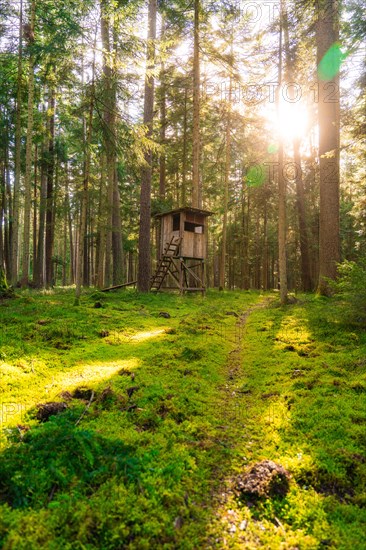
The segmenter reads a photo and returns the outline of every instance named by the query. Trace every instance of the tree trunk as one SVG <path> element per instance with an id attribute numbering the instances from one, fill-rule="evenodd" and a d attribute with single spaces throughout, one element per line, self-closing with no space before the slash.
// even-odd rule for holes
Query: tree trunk
<path id="1" fill-rule="evenodd" d="M 140 208 L 139 251 L 138 280 L 137 286 L 139 291 L 147 293 L 150 289 L 151 259 L 150 246 L 151 202 L 152 159 L 152 151 L 150 148 L 145 154 L 145 165 L 142 170 L 141 179 Z M 144 124 L 147 128 L 147 137 L 151 139 L 153 130 L 154 84 L 154 78 L 151 73 L 155 63 L 155 49 L 156 29 L 157 7 L 157 0 L 149 0 L 147 62 L 145 81 L 144 112 Z"/>
<path id="2" fill-rule="evenodd" d="M 98 224 L 98 238 L 96 256 L 96 283 L 98 288 L 103 288 L 105 283 L 104 276 L 105 272 L 104 265 L 105 261 L 106 235 L 106 211 L 107 207 L 106 202 L 106 195 L 105 174 L 105 154 L 102 152 L 100 162 L 101 166 L 100 171 L 100 182 L 99 201 Z"/>
<path id="3" fill-rule="evenodd" d="M 164 58 L 161 62 L 160 79 L 160 143 L 162 150 L 160 155 L 159 170 L 159 198 L 164 201 L 166 194 L 166 131 L 167 123 L 166 110 L 166 79 Z M 158 262 L 162 256 L 161 243 L 161 222 L 159 222 L 156 228 L 156 258 Z M 161 31 L 160 41 L 163 43 L 165 38 L 165 32 L 166 24 L 164 16 L 162 16 Z"/>
<path id="4" fill-rule="evenodd" d="M 5 210 L 6 206 L 5 197 L 5 162 L 2 161 L 0 165 L 0 189 L 1 193 L 0 198 L 0 270 L 2 269 L 5 275 L 5 252 L 4 233 L 3 228 L 5 225 L 5 215 L 6 217 Z"/>
<path id="5" fill-rule="evenodd" d="M 328 295 L 332 292 L 326 279 L 335 279 L 337 274 L 337 264 L 340 260 L 340 236 L 339 161 L 339 133 L 340 129 L 339 114 L 339 77 L 337 63 L 333 59 L 339 55 L 336 50 L 339 39 L 339 23 L 338 4 L 337 0 L 320 0 L 318 4 L 318 17 L 316 33 L 317 41 L 317 55 L 319 86 L 319 102 L 318 106 L 319 126 L 320 198 L 319 256 L 319 294 Z"/>
<path id="6" fill-rule="evenodd" d="M 164 200 L 166 192 L 166 154 L 165 150 L 166 140 L 166 128 L 167 124 L 166 109 L 166 99 L 165 64 L 163 59 L 161 63 L 160 80 L 161 83 L 160 88 L 161 92 L 160 103 L 160 143 L 162 147 L 162 152 L 160 156 L 160 163 L 159 186 L 159 197 Z M 161 43 L 163 43 L 165 36 L 165 27 L 166 25 L 164 17 L 163 17 L 161 25 Z"/>
<path id="7" fill-rule="evenodd" d="M 80 231 L 80 239 L 78 259 L 76 267 L 76 280 L 75 303 L 78 304 L 80 300 L 81 289 L 83 278 L 83 274 L 85 280 L 85 257 L 86 247 L 85 238 L 87 230 L 87 219 L 89 195 L 90 172 L 91 158 L 91 146 L 93 131 L 93 122 L 95 91 L 95 60 L 96 38 L 94 44 L 94 56 L 93 60 L 90 93 L 89 114 L 87 123 L 86 138 L 84 145 L 84 170 L 83 187 L 81 197 Z"/>
<path id="8" fill-rule="evenodd" d="M 117 162 L 117 152 L 118 134 L 117 136 L 118 127 L 116 123 L 117 103 L 117 68 L 118 46 L 118 37 L 119 33 L 118 24 L 118 18 L 115 16 L 113 26 L 113 65 L 112 96 L 113 104 L 112 109 L 114 114 L 113 119 L 114 148 L 112 150 L 111 164 L 113 168 L 112 182 L 113 186 L 112 191 L 112 245 L 113 265 L 112 280 L 114 286 L 123 283 L 123 252 L 122 231 L 121 208 L 120 192 L 118 185 Z"/>
<path id="9" fill-rule="evenodd" d="M 50 89 L 50 94 L 48 110 L 49 114 L 49 140 L 47 166 L 47 188 L 46 211 L 45 247 L 45 284 L 47 288 L 51 287 L 53 283 L 53 261 L 54 239 L 54 225 L 55 221 L 54 216 L 54 183 L 55 161 L 55 151 L 54 147 L 55 129 L 55 90 L 53 86 Z"/>
<path id="10" fill-rule="evenodd" d="M 192 183 L 193 187 L 192 192 L 192 206 L 196 208 L 202 208 L 202 193 L 200 177 L 200 57 L 199 53 L 200 41 L 200 0 L 194 0 L 194 45 L 193 68 L 193 148 L 192 171 Z"/>
<path id="11" fill-rule="evenodd" d="M 286 185 L 284 175 L 284 152 L 282 139 L 280 137 L 278 156 L 278 236 L 279 258 L 280 297 L 281 303 L 284 306 L 288 300 L 287 273 L 287 258 L 286 217 Z M 278 76 L 279 85 L 277 89 L 277 110 L 279 115 L 280 107 L 280 92 L 282 84 L 282 15 L 283 11 L 281 1 L 281 15 L 279 37 L 279 53 Z"/>
<path id="12" fill-rule="evenodd" d="M 229 92 L 229 96 L 227 104 L 226 142 L 225 162 L 224 185 L 224 211 L 223 215 L 222 238 L 220 265 L 220 287 L 224 289 L 225 285 L 227 241 L 227 225 L 228 209 L 229 187 L 231 160 L 231 107 L 232 85 L 232 79 L 230 75 Z"/>
<path id="13" fill-rule="evenodd" d="M 11 270 L 11 261 L 12 239 L 12 229 L 13 209 L 11 190 L 10 180 L 9 157 L 9 147 L 7 143 L 5 149 L 4 172 L 5 194 L 5 209 L 6 215 L 4 233 L 5 242 L 4 245 L 4 253 L 5 257 L 6 271 L 7 279 L 10 280 Z M 8 130 L 8 124 L 7 127 Z"/>
<path id="14" fill-rule="evenodd" d="M 114 168 L 114 156 L 113 151 L 115 146 L 113 102 L 113 66 L 110 39 L 110 19 L 111 15 L 110 10 L 109 0 L 101 0 L 101 34 L 103 50 L 103 102 L 104 106 L 103 119 L 103 138 L 104 152 L 106 159 L 107 197 L 106 212 L 106 229 L 104 275 L 104 282 L 108 287 L 112 281 L 111 273 L 112 251 L 112 211 Z"/>
<path id="15" fill-rule="evenodd" d="M 36 266 L 37 248 L 37 205 L 38 183 L 38 147 L 36 144 L 35 148 L 34 159 L 34 169 L 33 192 L 33 224 L 32 222 L 33 230 L 33 248 L 32 277 L 34 281 L 34 274 Z"/>
<path id="16" fill-rule="evenodd" d="M 64 209 L 63 232 L 63 260 L 62 281 L 62 285 L 65 286 L 67 285 L 67 248 L 68 226 L 68 202 L 66 194 L 66 186 L 65 186 Z M 65 181 L 67 181 L 67 177 L 66 175 Z"/>
<path id="17" fill-rule="evenodd" d="M 75 246 L 73 232 L 72 216 L 71 209 L 69 191 L 69 176 L 68 163 L 66 166 L 65 191 L 66 209 L 67 213 L 68 229 L 69 236 L 70 258 L 70 284 L 74 284 L 76 279 L 75 271 L 76 273 L 75 264 Z"/>
<path id="18" fill-rule="evenodd" d="M 247 212 L 245 212 L 245 195 L 244 180 L 243 182 L 242 192 L 241 215 L 241 223 L 243 238 L 243 251 L 241 265 L 241 285 L 244 290 L 248 290 L 250 287 L 249 260 L 249 237 L 250 215 L 250 199 L 249 190 L 248 188 L 247 208 Z"/>
<path id="19" fill-rule="evenodd" d="M 87 230 L 87 218 L 88 202 L 90 175 L 91 159 L 91 145 L 92 139 L 93 121 L 95 94 L 95 52 L 94 55 L 92 69 L 92 78 L 90 94 L 89 113 L 87 124 L 87 133 L 85 142 L 84 161 L 84 170 L 83 185 L 81 199 L 81 208 L 79 242 L 79 250 L 78 259 L 76 267 L 76 280 L 75 303 L 77 305 L 79 304 L 83 277 L 83 271 L 85 273 L 85 238 Z M 96 46 L 94 42 L 94 53 Z"/>
<path id="20" fill-rule="evenodd" d="M 269 264 L 268 245 L 268 215 L 267 196 L 267 192 L 265 193 L 264 202 L 263 225 L 263 244 L 262 267 L 262 289 L 266 291 L 268 288 L 268 268 Z M 265 188 L 264 191 L 268 191 Z"/>
<path id="21" fill-rule="evenodd" d="M 107 0 L 101 0 L 101 35 L 103 47 L 103 78 L 104 110 L 103 117 L 104 127 L 103 138 L 106 161 L 107 189 L 107 218 L 105 243 L 104 282 L 108 287 L 111 283 L 118 284 L 122 279 L 123 263 L 120 212 L 120 205 L 118 199 L 119 192 L 116 174 L 116 154 L 117 132 L 116 118 L 117 104 L 117 39 L 118 31 L 117 26 L 118 22 L 112 9 L 112 4 Z"/>
<path id="22" fill-rule="evenodd" d="M 308 233 L 307 220 L 305 204 L 305 196 L 302 172 L 299 140 L 294 140 L 293 146 L 294 152 L 294 159 L 296 170 L 296 200 L 298 213 L 301 261 L 301 273 L 302 287 L 304 291 L 311 291 L 312 287 L 310 263 L 309 240 Z"/>
<path id="23" fill-rule="evenodd" d="M 41 288 L 44 284 L 44 261 L 45 229 L 46 216 L 47 202 L 47 164 L 45 158 L 47 145 L 43 145 L 41 157 L 41 176 L 40 174 L 41 182 L 40 196 L 39 213 L 39 223 L 38 232 L 37 253 L 33 277 L 36 288 Z"/>
<path id="24" fill-rule="evenodd" d="M 113 261 L 113 285 L 117 285 L 123 283 L 123 252 L 122 231 L 121 208 L 120 209 L 121 201 L 118 183 L 117 171 L 115 168 L 113 194 L 113 213 L 112 222 L 113 226 L 112 239 Z"/>
<path id="25" fill-rule="evenodd" d="M 187 121 L 188 115 L 187 111 L 188 103 L 188 87 L 186 82 L 185 86 L 184 105 L 183 132 L 183 147 L 182 170 L 182 179 L 181 206 L 187 206 L 186 202 L 187 192 L 187 150 L 188 130 Z"/>
<path id="26" fill-rule="evenodd" d="M 12 231 L 11 264 L 11 283 L 16 284 L 18 280 L 18 257 L 20 204 L 20 183 L 21 161 L 21 112 L 22 90 L 23 46 L 22 38 L 23 28 L 23 0 L 20 0 L 19 27 L 19 42 L 18 57 L 17 80 L 17 94 L 16 103 L 15 126 L 15 154 L 14 177 L 13 208 Z"/>
<path id="27" fill-rule="evenodd" d="M 29 44 L 30 49 L 29 62 L 28 91 L 28 112 L 26 150 L 26 162 L 24 184 L 25 191 L 24 206 L 24 226 L 23 249 L 22 276 L 21 285 L 26 287 L 29 283 L 30 245 L 31 208 L 32 178 L 32 164 L 33 142 L 33 114 L 34 92 L 34 59 L 32 49 L 34 39 L 35 17 L 35 0 L 32 0 L 30 7 Z"/>
<path id="28" fill-rule="evenodd" d="M 107 216 L 105 232 L 105 249 L 104 272 L 104 283 L 106 286 L 110 286 L 112 282 L 112 262 L 113 258 L 112 253 L 112 231 L 113 219 L 112 221 L 113 208 L 112 204 L 113 198 L 113 183 L 112 176 L 110 168 L 110 158 L 107 154 L 106 168 L 107 180 L 107 200 L 106 202 Z"/>
<path id="29" fill-rule="evenodd" d="M 284 305 L 287 303 L 288 299 L 287 272 L 287 253 L 286 249 L 287 245 L 286 232 L 286 186 L 283 172 L 284 168 L 283 155 L 284 157 L 283 144 L 280 143 L 278 155 L 278 236 L 279 258 L 279 268 L 280 290 L 280 294 L 281 304 Z"/>

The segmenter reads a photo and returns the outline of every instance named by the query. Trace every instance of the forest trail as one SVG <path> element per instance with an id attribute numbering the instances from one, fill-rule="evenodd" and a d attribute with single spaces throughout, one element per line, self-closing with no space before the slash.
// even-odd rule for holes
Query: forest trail
<path id="1" fill-rule="evenodd" d="M 273 302 L 273 298 L 265 298 L 260 302 L 248 308 L 243 314 L 239 316 L 236 324 L 237 338 L 236 337 L 237 345 L 229 354 L 227 365 L 228 372 L 227 375 L 227 391 L 231 391 L 233 396 L 237 399 L 237 394 L 235 391 L 235 380 L 237 377 L 238 371 L 242 368 L 243 352 L 243 341 L 245 337 L 245 327 L 248 319 L 253 312 L 268 307 Z"/>
<path id="2" fill-rule="evenodd" d="M 249 318 L 256 311 L 267 308 L 274 301 L 274 297 L 266 297 L 258 303 L 251 306 L 238 317 L 231 340 L 235 345 L 229 353 L 225 367 L 225 383 L 221 388 L 219 409 L 224 412 L 225 424 L 219 427 L 216 441 L 234 454 L 238 446 L 238 441 L 243 440 L 249 441 L 250 435 L 247 430 L 247 421 L 250 414 L 250 405 L 245 398 L 250 391 L 242 389 L 242 380 L 245 375 L 244 356 L 244 347 L 246 336 L 246 325 Z M 247 525 L 247 521 L 240 521 L 239 517 L 231 507 L 232 501 L 235 497 L 233 489 L 233 479 L 234 473 L 218 465 L 216 474 L 220 479 L 220 490 L 211 496 L 215 502 L 216 512 L 216 520 L 220 525 L 221 536 L 217 538 L 217 532 L 208 538 L 207 548 L 231 548 L 230 542 L 237 529 L 235 523 L 239 523 L 239 529 L 244 530 Z"/>

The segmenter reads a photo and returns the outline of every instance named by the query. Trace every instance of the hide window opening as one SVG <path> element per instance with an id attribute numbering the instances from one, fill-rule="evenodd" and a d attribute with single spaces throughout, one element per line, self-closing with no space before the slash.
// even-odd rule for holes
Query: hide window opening
<path id="1" fill-rule="evenodd" d="M 185 220 L 184 227 L 184 231 L 191 232 L 199 234 L 203 234 L 204 232 L 204 226 L 201 224 L 194 223 L 186 221 Z"/>
<path id="2" fill-rule="evenodd" d="M 179 231 L 180 229 L 180 214 L 177 214 L 173 215 L 173 231 Z"/>

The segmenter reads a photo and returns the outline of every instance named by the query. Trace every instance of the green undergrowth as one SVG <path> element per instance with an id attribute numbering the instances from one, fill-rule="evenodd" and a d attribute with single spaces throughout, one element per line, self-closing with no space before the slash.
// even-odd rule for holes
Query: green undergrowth
<path id="1" fill-rule="evenodd" d="M 306 296 L 287 308 L 277 307 L 275 296 L 264 297 L 252 292 L 209 292 L 206 297 L 162 294 L 142 296 L 134 292 L 109 293 L 88 292 L 76 308 L 72 291 L 58 290 L 44 293 L 24 292 L 11 301 L 1 302 L 0 357 L 0 547 L 6 549 L 174 549 L 227 548 L 308 549 L 323 548 L 360 550 L 366 547 L 365 529 L 366 471 L 365 449 L 366 333 L 364 326 L 344 323 L 341 301 Z M 259 500 L 244 499 L 233 490 L 235 480 L 248 466 L 266 458 L 282 464 L 291 474 L 290 489 L 286 496 Z M 47 418 L 40 417 L 38 403 L 66 402 L 65 411 Z M 245 325 L 239 317 L 251 309 Z"/>

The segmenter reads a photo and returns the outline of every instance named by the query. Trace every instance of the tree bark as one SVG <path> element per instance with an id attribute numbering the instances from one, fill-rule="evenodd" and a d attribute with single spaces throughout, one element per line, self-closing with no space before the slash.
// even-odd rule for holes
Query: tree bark
<path id="1" fill-rule="evenodd" d="M 42 148 L 41 159 L 41 168 L 40 172 L 41 186 L 40 193 L 39 216 L 38 232 L 37 253 L 33 277 L 34 283 L 37 288 L 41 288 L 44 284 L 44 273 L 45 229 L 47 202 L 47 165 L 45 157 L 48 145 L 44 144 Z"/>
<path id="2" fill-rule="evenodd" d="M 262 287 L 264 291 L 268 290 L 268 268 L 269 264 L 268 245 L 268 216 L 267 193 L 267 188 L 264 188 L 265 194 L 264 201 L 263 224 L 263 243 L 262 266 Z"/>
<path id="3" fill-rule="evenodd" d="M 340 260 L 340 235 L 339 160 L 339 133 L 340 129 L 339 114 L 339 76 L 337 68 L 332 67 L 332 60 L 324 58 L 331 47 L 339 42 L 339 23 L 338 0 L 319 0 L 318 7 L 318 16 L 316 33 L 317 41 L 317 55 L 319 86 L 319 102 L 318 106 L 319 126 L 319 154 L 320 176 L 320 216 L 319 239 L 319 281 L 318 292 L 323 295 L 330 295 L 331 291 L 327 279 L 335 279 L 337 274 L 337 264 Z M 321 62 L 325 63 L 324 71 L 321 66 Z"/>
<path id="4" fill-rule="evenodd" d="M 6 206 L 5 197 L 5 162 L 1 160 L 0 167 L 0 193 L 1 191 L 0 200 L 0 270 L 3 270 L 5 275 L 5 258 L 4 233 L 3 228 L 5 225 L 5 215 L 6 217 L 5 210 Z"/>
<path id="5" fill-rule="evenodd" d="M 96 279 L 98 288 L 103 288 L 105 282 L 104 277 L 105 271 L 104 267 L 105 259 L 106 237 L 106 196 L 105 173 L 106 173 L 105 166 L 105 155 L 102 151 L 100 162 L 101 166 L 100 171 L 99 209 L 98 218 L 98 238 L 96 256 Z"/>
<path id="6" fill-rule="evenodd" d="M 104 277 L 104 282 L 108 286 L 112 283 L 112 210 L 114 179 L 114 167 L 115 129 L 113 91 L 113 81 L 114 77 L 113 70 L 112 52 L 110 40 L 110 5 L 109 0 L 101 0 L 100 4 L 101 8 L 101 35 L 103 50 L 103 101 L 104 105 L 103 118 L 103 138 L 104 152 L 106 159 L 107 193 L 107 211 L 105 250 Z"/>
<path id="7" fill-rule="evenodd" d="M 199 53 L 200 41 L 200 0 L 194 0 L 194 45 L 193 68 L 193 148 L 192 171 L 192 183 L 193 187 L 192 192 L 192 206 L 196 208 L 202 208 L 202 193 L 200 177 L 200 57 Z"/>
<path id="8" fill-rule="evenodd" d="M 166 192 L 166 154 L 165 150 L 166 142 L 167 113 L 166 104 L 166 89 L 165 66 L 164 59 L 161 63 L 160 80 L 160 88 L 161 92 L 160 103 L 160 143 L 162 148 L 162 152 L 160 156 L 159 191 L 159 197 L 164 200 Z M 163 42 L 165 38 L 165 29 L 166 23 L 164 17 L 161 24 L 161 42 Z"/>
<path id="9" fill-rule="evenodd" d="M 138 280 L 137 284 L 139 292 L 147 292 L 150 290 L 151 256 L 150 248 L 151 200 L 152 162 L 152 151 L 150 148 L 145 154 L 145 165 L 142 170 L 141 179 L 140 206 L 139 250 Z M 155 49 L 156 29 L 157 7 L 157 0 L 149 0 L 148 31 L 147 58 L 147 64 L 145 80 L 144 113 L 144 124 L 147 128 L 147 138 L 152 138 L 153 125 L 154 89 L 154 76 L 151 74 L 155 64 Z"/>
<path id="10" fill-rule="evenodd" d="M 29 40 L 30 53 L 29 57 L 28 96 L 28 100 L 26 154 L 26 160 L 24 184 L 25 193 L 24 202 L 24 225 L 22 275 L 21 283 L 23 287 L 29 284 L 30 245 L 31 208 L 32 178 L 33 142 L 33 121 L 34 85 L 34 58 L 32 50 L 34 39 L 35 17 L 35 0 L 31 0 L 30 9 Z"/>
<path id="11" fill-rule="evenodd" d="M 181 204 L 183 206 L 187 206 L 186 202 L 187 192 L 187 154 L 188 126 L 187 121 L 188 115 L 187 111 L 188 103 L 188 86 L 186 82 L 185 86 L 184 97 L 184 107 L 183 130 L 183 147 L 182 170 L 182 181 Z"/>
<path id="12" fill-rule="evenodd" d="M 103 81 L 104 111 L 103 115 L 104 123 L 104 133 L 103 138 L 106 161 L 107 189 L 107 219 L 105 239 L 104 284 L 108 285 L 121 283 L 123 275 L 123 253 L 118 182 L 116 176 L 116 158 L 117 136 L 116 114 L 117 108 L 117 51 L 118 19 L 111 10 L 112 4 L 107 0 L 101 0 L 101 35 L 103 47 Z"/>
<path id="13" fill-rule="evenodd" d="M 113 24 L 113 64 L 112 68 L 113 72 L 112 88 L 113 110 L 113 124 L 114 146 L 112 153 L 113 157 L 110 162 L 113 167 L 112 184 L 113 182 L 112 195 L 112 245 L 113 265 L 112 280 L 114 286 L 123 283 L 123 252 L 122 231 L 121 208 L 120 192 L 118 184 L 117 163 L 117 159 L 118 127 L 116 123 L 117 109 L 117 68 L 118 46 L 118 17 L 115 17 Z"/>
<path id="14" fill-rule="evenodd" d="M 241 224 L 243 239 L 243 245 L 241 261 L 241 286 L 244 290 L 248 290 L 250 286 L 249 259 L 249 237 L 250 215 L 250 198 L 249 187 L 247 190 L 248 197 L 246 202 L 245 197 L 245 184 L 243 179 L 242 190 L 241 213 Z M 247 201 L 247 210 L 245 213 L 245 209 L 246 203 Z"/>
<path id="15" fill-rule="evenodd" d="M 227 242 L 227 224 L 228 210 L 229 190 L 229 186 L 231 162 L 231 116 L 232 82 L 232 78 L 230 75 L 229 90 L 229 95 L 227 105 L 226 139 L 225 163 L 224 182 L 224 207 L 222 231 L 222 238 L 220 262 L 220 287 L 224 289 L 225 287 L 226 264 Z"/>
<path id="16" fill-rule="evenodd" d="M 284 152 L 282 139 L 280 137 L 278 156 L 278 236 L 279 258 L 280 297 L 281 303 L 284 306 L 288 300 L 287 265 L 287 257 L 286 218 L 286 187 L 284 175 Z M 281 6 L 279 40 L 279 52 L 278 75 L 278 81 L 279 85 L 277 89 L 277 110 L 279 115 L 280 107 L 280 91 L 282 84 L 282 16 L 283 10 L 281 1 Z"/>
<path id="17" fill-rule="evenodd" d="M 9 157 L 9 147 L 6 143 L 5 149 L 4 168 L 4 172 L 5 196 L 4 200 L 6 217 L 4 221 L 5 225 L 4 230 L 4 251 L 6 270 L 7 279 L 11 281 L 11 261 L 12 239 L 12 233 L 13 205 L 12 200 L 10 180 Z M 6 127 L 8 131 L 8 123 Z"/>
<path id="18" fill-rule="evenodd" d="M 87 133 L 85 142 L 84 161 L 84 170 L 83 185 L 81 199 L 81 205 L 80 228 L 79 239 L 80 239 L 78 259 L 76 269 L 76 280 L 75 303 L 78 304 L 80 300 L 81 290 L 83 278 L 83 272 L 85 276 L 85 265 L 84 261 L 85 257 L 85 239 L 87 228 L 87 218 L 88 202 L 90 177 L 91 157 L 91 145 L 92 139 L 93 121 L 95 94 L 95 53 L 96 45 L 94 42 L 94 55 L 92 67 L 92 77 L 90 94 L 89 113 L 87 124 Z"/>
<path id="19" fill-rule="evenodd" d="M 54 215 L 54 183 L 55 161 L 55 150 L 54 146 L 55 130 L 55 110 L 56 102 L 55 95 L 55 90 L 52 84 L 50 90 L 50 94 L 48 110 L 49 112 L 49 139 L 47 165 L 47 187 L 46 210 L 45 244 L 45 284 L 47 288 L 51 287 L 53 283 L 53 261 L 54 239 L 54 226 L 55 222 Z"/>
<path id="20" fill-rule="evenodd" d="M 121 201 L 118 183 L 117 171 L 115 168 L 113 192 L 113 211 L 112 222 L 113 226 L 112 239 L 113 261 L 113 285 L 117 285 L 122 283 L 124 274 L 123 271 L 123 252 L 122 231 L 121 208 L 120 210 Z"/>
<path id="21" fill-rule="evenodd" d="M 15 126 L 15 154 L 14 177 L 13 208 L 12 231 L 11 264 L 11 280 L 12 284 L 18 283 L 18 262 L 19 228 L 20 206 L 20 186 L 21 164 L 21 112 L 22 90 L 23 47 L 22 35 L 23 31 L 23 0 L 20 0 L 19 27 L 19 40 L 18 57 L 17 80 L 17 94 L 16 103 Z"/>
<path id="22" fill-rule="evenodd" d="M 34 155 L 34 169 L 33 192 L 33 220 L 32 224 L 33 228 L 33 252 L 32 273 L 32 277 L 34 281 L 34 274 L 36 266 L 37 250 L 37 206 L 38 184 L 38 147 L 36 144 Z"/>
<path id="23" fill-rule="evenodd" d="M 62 285 L 65 286 L 67 285 L 67 246 L 68 238 L 67 240 L 68 234 L 68 197 L 66 196 L 66 182 L 65 184 L 64 208 L 63 231 L 63 262 L 62 281 Z M 65 183 L 67 180 L 67 176 L 66 174 Z"/>
<path id="24" fill-rule="evenodd" d="M 300 149 L 299 140 L 295 139 L 293 144 L 294 154 L 294 159 L 296 171 L 296 175 L 295 179 L 296 183 L 296 200 L 298 213 L 301 261 L 301 274 L 302 286 L 304 291 L 312 291 L 312 285 L 310 263 L 309 242 L 307 220 L 305 204 L 305 194 L 302 173 Z"/>

